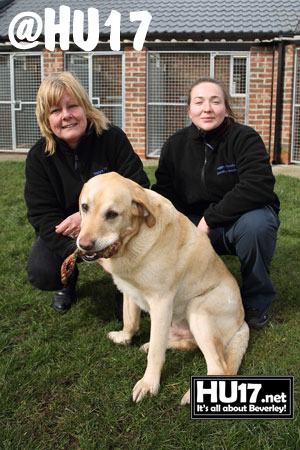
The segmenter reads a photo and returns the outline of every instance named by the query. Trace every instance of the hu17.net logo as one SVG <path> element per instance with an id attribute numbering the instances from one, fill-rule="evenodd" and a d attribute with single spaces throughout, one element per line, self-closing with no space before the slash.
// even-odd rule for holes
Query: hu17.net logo
<path id="1" fill-rule="evenodd" d="M 294 378 L 291 376 L 191 376 L 191 419 L 294 419 L 294 404 L 293 400 L 294 386 Z"/>

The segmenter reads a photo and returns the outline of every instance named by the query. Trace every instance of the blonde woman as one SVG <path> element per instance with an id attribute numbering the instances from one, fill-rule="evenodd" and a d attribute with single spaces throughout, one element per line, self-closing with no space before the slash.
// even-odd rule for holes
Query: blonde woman
<path id="1" fill-rule="evenodd" d="M 27 263 L 28 278 L 31 284 L 41 290 L 54 291 L 52 306 L 57 312 L 66 312 L 76 300 L 75 289 L 78 276 L 77 267 L 64 288 L 60 280 L 60 268 L 63 261 L 76 247 L 75 238 L 79 235 L 81 221 L 78 209 L 78 198 L 83 185 L 88 179 L 98 174 L 113 171 L 131 179 L 145 187 L 149 187 L 149 181 L 140 160 L 123 131 L 110 123 L 102 112 L 93 107 L 85 90 L 76 78 L 69 71 L 47 77 L 42 83 L 37 94 L 36 116 L 43 136 L 29 151 L 26 162 L 25 198 L 28 210 L 28 219 L 35 231 L 36 238 Z"/>

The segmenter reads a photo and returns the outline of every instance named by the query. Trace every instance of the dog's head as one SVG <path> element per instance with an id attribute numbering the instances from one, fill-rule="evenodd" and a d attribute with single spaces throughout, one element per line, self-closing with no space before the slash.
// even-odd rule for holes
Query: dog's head
<path id="1" fill-rule="evenodd" d="M 92 178 L 84 185 L 79 200 L 79 208 L 82 220 L 80 233 L 77 239 L 77 246 L 81 250 L 83 259 L 90 262 L 102 258 L 109 258 L 115 254 L 125 238 L 137 233 L 140 226 L 144 223 L 148 227 L 153 227 L 156 221 L 146 191 L 140 186 L 134 182 L 114 172 L 99 175 Z"/>

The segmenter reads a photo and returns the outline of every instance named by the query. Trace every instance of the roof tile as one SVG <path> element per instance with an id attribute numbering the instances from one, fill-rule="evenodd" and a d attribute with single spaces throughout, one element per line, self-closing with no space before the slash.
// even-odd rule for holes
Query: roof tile
<path id="1" fill-rule="evenodd" d="M 109 35 L 110 28 L 103 26 L 112 9 L 116 9 L 122 14 L 121 31 L 122 35 L 134 35 L 138 24 L 130 22 L 129 15 L 130 11 L 147 10 L 153 15 L 148 32 L 148 37 L 164 34 L 173 34 L 174 38 L 178 34 L 195 34 L 199 33 L 209 35 L 216 33 L 224 35 L 229 34 L 242 36 L 247 34 L 263 36 L 267 35 L 276 36 L 293 34 L 300 19 L 300 0 L 290 0 L 284 3 L 280 0 L 261 0 L 257 1 L 251 0 L 216 0 L 212 3 L 200 1 L 187 0 L 183 1 L 155 0 L 108 0 L 101 2 L 94 0 L 63 0 L 52 0 L 50 5 L 48 0 L 0 0 L 0 38 L 5 39 L 8 35 L 8 28 L 11 21 L 19 12 L 31 11 L 40 15 L 44 20 L 44 10 L 48 7 L 55 9 L 58 18 L 59 6 L 63 4 L 71 7 L 72 10 L 77 9 L 86 12 L 88 8 L 93 7 L 99 10 L 100 35 Z"/>

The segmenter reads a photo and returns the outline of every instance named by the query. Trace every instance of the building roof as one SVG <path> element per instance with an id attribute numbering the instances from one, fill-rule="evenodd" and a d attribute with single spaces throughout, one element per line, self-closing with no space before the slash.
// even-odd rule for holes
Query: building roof
<path id="1" fill-rule="evenodd" d="M 53 8 L 56 12 L 57 22 L 59 17 L 59 6 L 63 5 L 70 6 L 71 10 L 78 9 L 85 13 L 91 6 L 99 11 L 99 35 L 109 38 L 110 28 L 103 26 L 113 9 L 121 12 L 121 34 L 122 38 L 133 36 L 136 32 L 138 24 L 129 21 L 129 13 L 133 11 L 147 10 L 152 16 L 146 39 L 152 39 L 164 37 L 170 39 L 180 37 L 186 39 L 190 38 L 199 40 L 208 39 L 234 38 L 249 39 L 257 38 L 262 39 L 268 39 L 281 36 L 292 36 L 299 33 L 300 9 L 300 0 L 291 0 L 284 2 L 280 0 L 216 0 L 212 2 L 185 0 L 181 1 L 167 0 L 108 0 L 104 1 L 94 0 L 59 0 L 5 0 L 0 0 L 0 40 L 7 40 L 9 26 L 13 18 L 19 13 L 29 11 L 35 12 L 44 20 L 44 8 Z M 87 27 L 85 22 L 85 32 L 87 32 Z"/>

